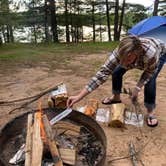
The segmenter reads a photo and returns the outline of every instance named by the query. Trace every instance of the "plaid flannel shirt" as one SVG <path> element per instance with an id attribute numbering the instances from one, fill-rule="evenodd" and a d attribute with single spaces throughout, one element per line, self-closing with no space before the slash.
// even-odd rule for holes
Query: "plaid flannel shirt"
<path id="1" fill-rule="evenodd" d="M 160 56 L 161 56 L 166 53 L 166 46 L 162 41 L 152 38 L 140 38 L 142 45 L 145 51 L 145 54 L 137 59 L 135 63 L 130 65 L 126 68 L 127 70 L 135 68 L 138 69 L 143 70 L 143 72 L 140 78 L 138 83 L 144 84 L 145 85 L 149 80 L 155 71 L 157 67 L 159 60 Z M 112 73 L 115 68 L 119 65 L 120 60 L 120 56 L 118 53 L 118 48 L 116 48 L 111 54 L 104 64 L 96 74 L 90 81 L 86 86 L 85 88 L 90 92 L 97 88 L 100 85 L 105 82 Z"/>

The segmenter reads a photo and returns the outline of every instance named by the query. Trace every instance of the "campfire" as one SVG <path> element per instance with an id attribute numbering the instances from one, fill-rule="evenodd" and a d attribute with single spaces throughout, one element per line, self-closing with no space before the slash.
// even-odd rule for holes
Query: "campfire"
<path id="1" fill-rule="evenodd" d="M 99 125 L 91 118 L 83 114 L 76 111 L 72 111 L 72 113 L 63 119 L 53 124 L 49 122 L 65 110 L 58 110 L 47 108 L 42 110 L 40 103 L 37 111 L 33 111 L 33 113 L 25 114 L 15 119 L 3 128 L 0 134 L 0 146 L 2 147 L 0 150 L 0 164 L 4 166 L 14 164 L 20 166 L 24 165 L 27 166 L 65 166 L 69 165 L 82 166 L 100 166 L 104 165 L 105 158 L 106 142 L 105 134 Z"/>

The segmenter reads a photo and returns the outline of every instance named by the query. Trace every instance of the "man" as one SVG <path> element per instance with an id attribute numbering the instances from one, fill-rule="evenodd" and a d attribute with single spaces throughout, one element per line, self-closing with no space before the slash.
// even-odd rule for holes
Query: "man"
<path id="1" fill-rule="evenodd" d="M 110 98 L 106 98 L 101 102 L 104 104 L 108 104 L 117 103 L 121 102 L 120 97 L 121 90 L 122 86 L 122 79 L 124 74 L 130 69 L 136 68 L 144 71 L 143 72 L 138 82 L 132 92 L 132 99 L 134 100 L 138 98 L 138 94 L 144 85 L 144 103 L 147 110 L 147 126 L 154 127 L 158 125 L 158 122 L 154 111 L 156 103 L 155 104 L 156 96 L 156 79 L 163 65 L 166 61 L 166 47 L 163 42 L 153 38 L 139 38 L 136 36 L 127 36 L 120 41 L 119 47 L 116 48 L 105 63 L 101 68 L 85 87 L 78 95 L 69 97 L 67 104 L 68 107 L 72 107 L 72 106 L 94 90 L 100 85 L 105 82 L 110 75 L 112 75 L 112 90 L 113 96 Z"/>

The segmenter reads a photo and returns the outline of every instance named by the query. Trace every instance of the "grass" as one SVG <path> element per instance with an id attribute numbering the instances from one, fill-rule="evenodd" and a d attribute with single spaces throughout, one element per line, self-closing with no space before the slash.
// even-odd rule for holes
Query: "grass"
<path id="1" fill-rule="evenodd" d="M 0 60 L 10 61 L 13 60 L 19 60 L 17 61 L 24 60 L 36 60 L 39 58 L 43 58 L 54 57 L 55 55 L 55 58 L 59 57 L 59 55 L 63 56 L 63 55 L 80 54 L 82 53 L 83 54 L 100 53 L 104 51 L 106 52 L 110 51 L 116 47 L 117 43 L 118 42 L 105 42 L 103 43 L 89 43 L 69 44 L 36 44 L 38 45 L 32 44 L 6 44 L 1 46 L 0 49 Z M 64 59 L 66 57 L 63 57 L 63 58 Z"/>
<path id="2" fill-rule="evenodd" d="M 55 43 L 47 44 L 16 44 L 5 44 L 1 46 L 0 47 L 0 74 L 3 73 L 9 73 L 13 72 L 17 70 L 21 70 L 21 68 L 26 68 L 39 66 L 44 64 L 48 66 L 50 70 L 54 70 L 56 68 L 64 68 L 66 69 L 70 63 L 70 62 L 75 60 L 75 58 L 81 56 L 79 55 L 84 55 L 96 53 L 103 53 L 103 52 L 107 53 L 112 50 L 117 46 L 117 42 L 105 42 L 101 43 L 95 42 L 97 43 L 92 43 L 88 42 L 90 43 L 67 44 L 63 43 L 53 44 Z M 94 62 L 93 67 L 96 67 L 95 68 L 101 64 L 98 62 Z M 69 66 L 71 68 L 75 66 Z"/>

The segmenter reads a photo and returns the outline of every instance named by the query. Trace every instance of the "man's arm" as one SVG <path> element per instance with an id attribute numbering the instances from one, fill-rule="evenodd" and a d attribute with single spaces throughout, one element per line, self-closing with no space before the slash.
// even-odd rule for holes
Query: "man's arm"
<path id="1" fill-rule="evenodd" d="M 115 68 L 119 63 L 118 55 L 117 50 L 116 48 L 109 57 L 105 63 L 96 74 L 90 81 L 86 86 L 87 91 L 91 92 L 92 91 L 94 90 L 99 86 L 105 82 L 112 73 Z"/>

